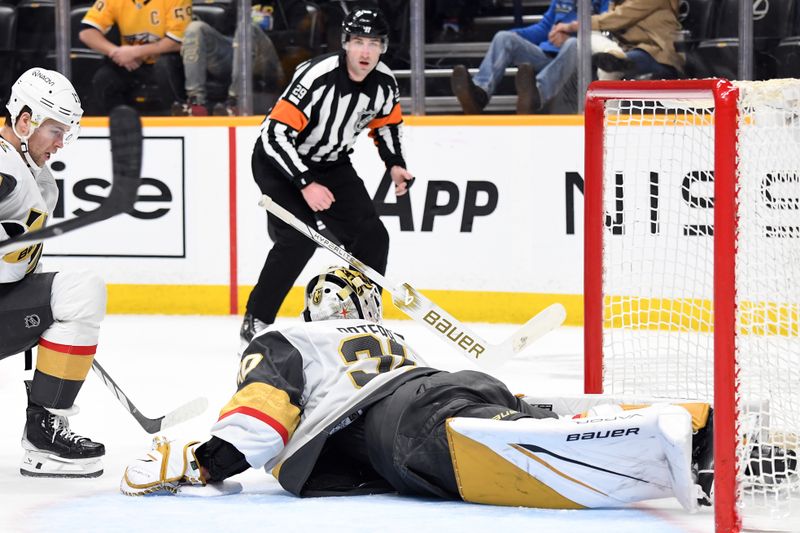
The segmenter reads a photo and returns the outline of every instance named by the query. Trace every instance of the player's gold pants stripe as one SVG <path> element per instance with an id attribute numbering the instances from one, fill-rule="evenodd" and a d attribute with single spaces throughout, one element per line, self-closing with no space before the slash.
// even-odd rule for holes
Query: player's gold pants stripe
<path id="1" fill-rule="evenodd" d="M 562 472 L 550 464 L 526 449 L 516 444 L 511 444 L 512 447 L 550 470 L 556 474 L 568 480 L 604 496 L 607 496 L 607 494 Z"/>
<path id="2" fill-rule="evenodd" d="M 93 359 L 93 355 L 87 355 L 69 354 L 57 351 L 46 347 L 40 344 L 37 351 L 37 356 L 36 369 L 41 372 L 57 378 L 76 381 L 84 381 L 92 365 Z"/>
<path id="3" fill-rule="evenodd" d="M 502 505 L 560 509 L 581 509 L 585 507 L 565 497 L 550 487 L 503 458 L 488 447 L 469 438 L 452 429 L 448 422 L 447 435 L 451 457 L 461 497 L 468 502 Z"/>
<path id="4" fill-rule="evenodd" d="M 241 408 L 248 408 L 262 413 L 278 423 L 286 429 L 288 439 L 292 435 L 300 420 L 300 409 L 292 404 L 287 393 L 270 385 L 262 383 L 250 383 L 238 391 L 221 410 L 218 418 L 223 419 L 228 413 Z"/>

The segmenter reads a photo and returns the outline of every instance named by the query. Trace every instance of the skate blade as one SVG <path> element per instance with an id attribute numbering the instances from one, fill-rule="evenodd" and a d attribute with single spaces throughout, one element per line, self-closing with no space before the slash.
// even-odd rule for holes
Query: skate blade
<path id="1" fill-rule="evenodd" d="M 103 466 L 101 458 L 67 459 L 51 454 L 27 450 L 20 466 L 21 475 L 29 477 L 47 477 L 90 478 L 99 477 L 103 472 Z"/>
<path id="2" fill-rule="evenodd" d="M 225 496 L 240 493 L 243 489 L 242 484 L 237 481 L 226 480 L 220 483 L 212 483 L 204 486 L 198 485 L 189 485 L 181 486 L 176 495 L 180 497 L 197 497 L 201 498 Z"/>
<path id="3" fill-rule="evenodd" d="M 94 478 L 99 477 L 103 474 L 104 470 L 102 469 L 89 473 L 80 473 L 38 472 L 30 471 L 20 468 L 20 474 L 27 477 L 50 478 Z"/>

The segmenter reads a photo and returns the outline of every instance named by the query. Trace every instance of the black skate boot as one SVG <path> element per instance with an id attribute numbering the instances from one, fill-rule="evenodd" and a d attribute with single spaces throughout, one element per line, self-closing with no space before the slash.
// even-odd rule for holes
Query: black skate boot
<path id="1" fill-rule="evenodd" d="M 25 452 L 20 468 L 20 473 L 25 476 L 46 477 L 99 477 L 103 472 L 102 457 L 105 453 L 104 445 L 73 433 L 70 429 L 66 416 L 55 414 L 43 407 L 32 403 L 29 398 L 26 413 L 27 417 L 22 439 L 22 446 Z M 30 382 L 26 381 L 26 389 L 30 395 Z"/>
<path id="2" fill-rule="evenodd" d="M 798 474 L 797 454 L 794 450 L 772 445 L 760 444 L 755 444 L 750 451 L 750 456 L 745 469 L 745 475 L 758 478 L 758 484 L 766 486 L 776 485 L 785 481 L 789 476 Z"/>
<path id="3" fill-rule="evenodd" d="M 239 354 L 240 358 L 255 335 L 270 325 L 256 318 L 250 313 L 245 313 L 240 330 L 240 344 Z"/>
<path id="4" fill-rule="evenodd" d="M 777 446 L 757 443 L 757 438 L 752 438 L 749 453 L 749 458 L 745 464 L 744 474 L 750 481 L 766 487 L 776 485 L 781 483 L 791 476 L 798 474 L 798 466 L 797 453 L 793 450 Z M 704 495 L 697 501 L 702 505 L 712 505 L 713 497 L 714 466 L 713 425 L 713 410 L 711 410 L 706 426 L 698 431 L 693 437 L 692 450 L 692 469 L 696 482 L 702 488 Z"/>
<path id="5" fill-rule="evenodd" d="M 708 506 L 712 505 L 714 473 L 713 419 L 713 409 L 710 409 L 706 425 L 695 433 L 692 440 L 692 473 L 695 478 L 695 482 L 701 487 L 703 494 L 698 499 L 698 503 L 703 506 Z"/>

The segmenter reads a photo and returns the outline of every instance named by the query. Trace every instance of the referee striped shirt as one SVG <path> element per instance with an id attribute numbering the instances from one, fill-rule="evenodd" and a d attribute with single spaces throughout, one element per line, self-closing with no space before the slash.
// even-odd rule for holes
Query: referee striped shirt
<path id="1" fill-rule="evenodd" d="M 387 168 L 396 165 L 406 168 L 401 149 L 402 120 L 397 83 L 391 70 L 382 62 L 359 83 L 348 77 L 345 52 L 341 51 L 314 58 L 298 66 L 292 80 L 262 124 L 261 141 L 267 156 L 284 175 L 300 188 L 315 180 L 314 170 L 327 164 L 348 161 L 358 134 L 367 127 Z"/>

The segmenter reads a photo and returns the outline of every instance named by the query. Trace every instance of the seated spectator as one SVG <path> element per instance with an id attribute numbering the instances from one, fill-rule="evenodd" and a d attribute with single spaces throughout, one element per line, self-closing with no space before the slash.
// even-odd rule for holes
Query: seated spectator
<path id="1" fill-rule="evenodd" d="M 98 0 L 82 20 L 84 26 L 79 35 L 80 40 L 90 48 L 107 56 L 107 60 L 96 72 L 92 80 L 95 98 L 100 112 L 106 114 L 115 106 L 132 102 L 131 92 L 137 82 L 157 85 L 162 109 L 167 110 L 173 101 L 180 98 L 183 92 L 183 83 L 179 52 L 184 33 L 191 16 L 191 0 L 150 0 L 143 2 L 136 0 Z M 116 24 L 122 38 L 119 45 L 109 41 L 104 35 Z"/>
<path id="2" fill-rule="evenodd" d="M 518 75 L 517 89 L 529 93 L 533 72 L 538 73 L 537 80 L 542 77 L 542 84 L 539 89 L 540 93 L 551 97 L 559 93 L 574 76 L 577 55 L 575 39 L 569 39 L 567 34 L 552 31 L 557 24 L 563 25 L 577 18 L 576 0 L 553 0 L 540 22 L 523 28 L 501 31 L 495 35 L 476 75 L 472 78 L 464 65 L 457 65 L 453 70 L 451 86 L 460 103 L 465 114 L 478 114 L 485 108 L 503 76 L 506 68 L 510 66 L 525 66 Z M 609 0 L 592 0 L 593 13 L 604 13 L 608 8 Z M 567 61 L 554 61 L 563 56 L 571 58 Z M 525 93 L 523 101 L 531 99 Z"/>
<path id="3" fill-rule="evenodd" d="M 675 38 L 681 27 L 677 17 L 679 0 L 622 0 L 615 5 L 611 11 L 591 16 L 592 31 L 609 31 L 622 48 L 625 58 L 612 51 L 593 54 L 593 65 L 608 72 L 620 72 L 622 77 L 633 78 L 671 79 L 679 77 L 683 71 L 684 59 L 675 51 Z M 529 89 L 517 105 L 518 112 L 536 112 L 554 96 L 548 89 L 550 81 L 542 77 L 543 72 L 536 76 L 533 84 L 533 73 L 528 69 L 526 81 L 518 79 L 518 89 L 521 83 Z M 578 21 L 554 25 L 550 35 L 558 35 L 560 39 L 576 40 L 573 36 L 578 30 Z M 578 56 L 575 51 L 572 57 L 561 58 L 561 68 L 573 68 Z"/>
<path id="4" fill-rule="evenodd" d="M 201 116 L 208 115 L 207 88 L 208 75 L 229 82 L 227 102 L 218 102 L 213 109 L 213 114 L 225 116 L 238 115 L 237 90 L 241 67 L 240 62 L 234 60 L 234 38 L 225 35 L 204 21 L 191 21 L 186 30 L 181 52 L 185 77 L 185 89 L 187 98 L 185 102 L 175 102 L 172 107 L 172 115 L 184 115 Z M 283 85 L 283 70 L 273 43 L 255 20 L 250 29 L 252 52 L 252 67 L 254 76 L 276 91 Z"/>

